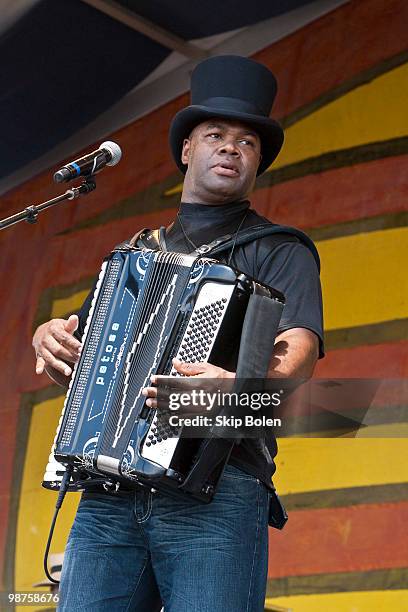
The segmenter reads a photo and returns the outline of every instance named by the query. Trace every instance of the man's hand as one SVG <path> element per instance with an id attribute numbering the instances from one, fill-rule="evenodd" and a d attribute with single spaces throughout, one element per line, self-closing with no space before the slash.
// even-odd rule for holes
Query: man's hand
<path id="1" fill-rule="evenodd" d="M 235 378 L 235 373 L 226 370 L 220 367 L 205 362 L 193 363 L 184 363 L 177 359 L 173 359 L 173 365 L 176 371 L 184 376 L 207 379 L 231 379 Z M 177 383 L 177 388 L 182 392 L 182 378 L 175 378 L 171 376 L 159 375 L 151 376 L 151 382 L 156 385 L 167 384 L 173 385 Z M 157 396 L 158 388 L 157 387 L 147 387 L 142 390 L 142 394 L 147 397 L 146 405 L 152 408 L 157 408 Z"/>
<path id="2" fill-rule="evenodd" d="M 79 321 L 77 315 L 71 315 L 68 320 L 62 319 L 53 319 L 39 326 L 34 335 L 32 344 L 36 355 L 36 373 L 41 375 L 44 371 L 56 382 L 67 387 L 72 371 L 72 365 L 78 361 L 82 346 L 80 342 L 73 336 L 73 332 L 77 329 Z"/>

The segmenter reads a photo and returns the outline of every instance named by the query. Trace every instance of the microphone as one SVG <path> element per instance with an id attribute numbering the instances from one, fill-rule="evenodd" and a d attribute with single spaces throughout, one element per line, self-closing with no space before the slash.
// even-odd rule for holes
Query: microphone
<path id="1" fill-rule="evenodd" d="M 101 170 L 105 165 L 110 166 L 114 166 L 120 161 L 122 154 L 121 148 L 114 142 L 110 141 L 106 141 L 95 151 L 84 156 L 64 166 L 55 173 L 53 178 L 56 183 L 66 182 L 74 179 L 80 176 L 90 176 Z"/>

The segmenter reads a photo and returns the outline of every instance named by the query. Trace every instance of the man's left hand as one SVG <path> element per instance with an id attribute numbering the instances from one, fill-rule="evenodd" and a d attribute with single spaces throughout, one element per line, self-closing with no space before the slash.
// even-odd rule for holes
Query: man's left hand
<path id="1" fill-rule="evenodd" d="M 180 374 L 189 377 L 208 379 L 231 379 L 235 378 L 235 373 L 224 369 L 206 362 L 192 363 L 186 363 L 174 358 L 172 362 L 175 370 Z M 157 394 L 159 385 L 174 384 L 175 380 L 174 376 L 156 375 L 151 377 L 151 383 L 157 386 L 153 387 L 147 387 L 142 390 L 142 394 L 147 397 L 146 404 L 148 407 L 157 408 Z M 177 387 L 180 388 L 181 379 L 177 377 Z"/>

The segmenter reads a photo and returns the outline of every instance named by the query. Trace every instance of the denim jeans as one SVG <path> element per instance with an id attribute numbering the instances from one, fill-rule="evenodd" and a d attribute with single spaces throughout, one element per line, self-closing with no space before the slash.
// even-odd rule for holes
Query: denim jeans
<path id="1" fill-rule="evenodd" d="M 259 480 L 228 464 L 211 504 L 204 505 L 190 499 L 178 499 L 141 489 L 124 497 L 94 493 L 83 494 L 67 545 L 64 561 L 60 589 L 60 612 L 77 612 L 159 612 L 163 604 L 165 612 L 263 612 L 267 574 L 268 544 L 268 490 Z"/>

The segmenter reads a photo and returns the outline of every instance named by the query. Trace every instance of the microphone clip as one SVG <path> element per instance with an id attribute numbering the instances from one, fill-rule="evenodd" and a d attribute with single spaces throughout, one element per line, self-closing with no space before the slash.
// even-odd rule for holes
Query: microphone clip
<path id="1" fill-rule="evenodd" d="M 89 175 L 80 185 L 76 187 L 72 187 L 71 189 L 67 190 L 67 199 L 70 200 L 78 198 L 80 195 L 89 193 L 96 189 L 96 180 L 94 175 Z"/>

